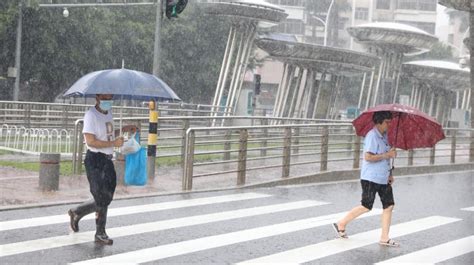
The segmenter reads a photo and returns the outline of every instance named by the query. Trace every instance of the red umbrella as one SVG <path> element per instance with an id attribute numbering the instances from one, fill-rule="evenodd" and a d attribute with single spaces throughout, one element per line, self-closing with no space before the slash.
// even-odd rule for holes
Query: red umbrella
<path id="1" fill-rule="evenodd" d="M 445 137 L 442 127 L 435 119 L 415 108 L 399 104 L 382 104 L 369 109 L 365 111 L 358 117 L 352 123 L 356 130 L 356 134 L 360 136 L 364 136 L 375 126 L 372 120 L 373 113 L 379 111 L 390 111 L 392 114 L 392 120 L 388 130 L 388 136 L 389 144 L 393 147 L 400 148 L 405 150 L 417 148 L 429 147 L 433 147 L 436 143 L 445 138 Z"/>

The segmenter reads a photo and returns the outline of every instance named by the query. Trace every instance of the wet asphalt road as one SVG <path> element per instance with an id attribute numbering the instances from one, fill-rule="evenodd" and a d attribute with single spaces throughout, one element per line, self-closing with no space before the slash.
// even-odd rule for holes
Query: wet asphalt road
<path id="1" fill-rule="evenodd" d="M 350 238 L 344 241 L 336 239 L 330 224 L 338 218 L 335 214 L 342 213 L 359 204 L 361 191 L 359 181 L 352 181 L 321 184 L 186 194 L 113 201 L 107 226 L 109 235 L 115 240 L 113 246 L 98 246 L 93 241 L 94 219 L 83 220 L 80 224 L 80 233 L 73 234 L 69 230 L 66 213 L 72 205 L 5 211 L 0 212 L 0 264 L 62 264 L 86 261 L 98 264 L 124 262 L 154 264 L 231 264 L 246 261 L 274 263 L 287 262 L 310 264 L 373 264 L 447 243 L 446 248 L 436 249 L 430 256 L 441 264 L 473 264 L 474 256 L 472 249 L 443 258 L 453 249 L 460 249 L 453 241 L 473 236 L 473 212 L 464 208 L 474 207 L 473 192 L 474 171 L 468 171 L 403 177 L 397 178 L 394 184 L 395 208 L 392 221 L 392 226 L 403 225 L 392 230 L 402 247 L 396 248 L 381 247 L 377 244 L 379 232 L 369 232 L 380 227 L 380 215 L 375 211 L 351 223 L 347 228 Z M 373 208 L 382 208 L 378 198 Z M 466 240 L 474 246 L 472 237 Z M 365 237 L 360 233 L 370 233 Z M 29 218 L 46 217 L 41 219 Z"/>

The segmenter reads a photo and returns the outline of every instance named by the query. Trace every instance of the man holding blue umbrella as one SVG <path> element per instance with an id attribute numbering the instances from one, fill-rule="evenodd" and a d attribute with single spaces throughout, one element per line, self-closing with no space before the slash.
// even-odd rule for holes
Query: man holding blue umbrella
<path id="1" fill-rule="evenodd" d="M 113 240 L 108 237 L 105 231 L 105 227 L 107 216 L 107 208 L 112 200 L 116 184 L 116 174 L 111 160 L 114 147 L 122 147 L 124 140 L 120 137 L 116 138 L 113 128 L 113 122 L 110 110 L 112 106 L 112 99 L 163 100 L 180 101 L 180 99 L 168 85 L 160 79 L 147 73 L 121 68 L 123 69 L 111 69 L 92 72 L 80 78 L 65 92 L 64 96 L 96 97 L 96 105 L 87 112 L 84 119 L 84 127 L 83 131 L 88 149 L 84 163 L 86 168 L 87 177 L 90 185 L 90 189 L 95 201 L 84 203 L 69 211 L 71 229 L 75 232 L 79 231 L 78 223 L 81 218 L 89 213 L 96 212 L 96 224 L 97 228 L 95 239 L 97 243 L 112 245 Z M 135 131 L 136 126 L 125 126 L 122 131 Z M 154 153 L 149 157 L 155 157 Z"/>
<path id="2" fill-rule="evenodd" d="M 83 132 L 86 144 L 88 148 L 84 162 L 88 181 L 90 186 L 90 191 L 93 196 L 94 200 L 86 202 L 68 211 L 70 218 L 70 227 L 75 232 L 79 231 L 78 221 L 86 215 L 96 211 L 96 227 L 95 242 L 100 244 L 113 245 L 113 240 L 108 237 L 105 230 L 108 206 L 112 201 L 116 185 L 116 173 L 112 160 L 114 147 L 121 147 L 125 141 L 122 136 L 116 138 L 116 133 L 113 128 L 113 119 L 111 111 L 113 94 L 96 94 L 96 105 L 90 109 L 85 113 Z M 134 131 L 137 129 L 133 126 L 127 126 L 121 129 L 124 131 Z"/>

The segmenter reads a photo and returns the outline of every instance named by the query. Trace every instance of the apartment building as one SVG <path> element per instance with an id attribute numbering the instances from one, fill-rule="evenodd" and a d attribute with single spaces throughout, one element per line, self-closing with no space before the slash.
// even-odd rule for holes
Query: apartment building
<path id="1" fill-rule="evenodd" d="M 353 41 L 346 29 L 351 26 L 373 22 L 396 22 L 411 25 L 435 35 L 437 12 L 437 0 L 334 0 L 334 4 L 339 6 L 337 23 L 330 19 L 329 22 L 338 25 L 333 25 L 329 24 L 329 27 L 337 26 L 337 41 L 328 42 L 328 46 L 333 46 L 361 51 L 365 51 L 364 47 Z M 294 35 L 298 41 L 303 42 L 323 45 L 325 35 L 324 31 L 327 15 L 327 10 L 310 10 L 307 8 L 309 1 L 321 1 L 319 0 L 266 0 L 266 2 L 277 5 L 284 9 L 289 15 L 286 20 L 279 25 L 273 28 L 274 32 Z M 281 73 L 277 70 L 280 63 L 269 59 L 268 65 L 264 65 L 259 71 L 266 73 L 266 67 L 270 73 Z M 278 77 L 270 77 L 266 75 L 262 75 L 262 85 L 267 80 L 271 83 L 279 81 Z M 330 16 L 334 16 L 334 12 L 331 12 Z"/>
<path id="2" fill-rule="evenodd" d="M 305 31 L 307 23 L 307 10 L 305 10 L 305 0 L 267 0 L 266 2 L 277 5 L 284 9 L 286 13 L 289 14 L 285 21 L 284 21 L 277 26 L 273 28 L 274 33 L 275 32 L 294 35 L 299 42 L 306 42 L 305 36 L 309 35 Z"/>
<path id="3" fill-rule="evenodd" d="M 402 23 L 417 27 L 430 33 L 435 35 L 436 19 L 436 12 L 437 0 L 335 0 L 335 5 L 339 5 L 339 18 L 337 21 L 329 20 L 330 23 L 338 23 L 334 25 L 329 24 L 329 27 L 337 26 L 338 30 L 337 34 L 338 38 L 337 43 L 329 43 L 333 46 L 363 50 L 360 46 L 354 45 L 349 35 L 345 29 L 350 26 L 372 22 L 395 22 Z M 321 10 L 317 12 L 305 9 L 307 2 L 316 0 L 267 0 L 267 2 L 281 6 L 289 15 L 286 21 L 275 28 L 275 31 L 288 34 L 294 34 L 298 40 L 309 43 L 324 44 L 324 27 L 326 18 L 327 10 Z M 334 16 L 334 9 L 331 15 Z"/>
<path id="4" fill-rule="evenodd" d="M 449 18 L 449 22 L 444 29 L 437 33 L 440 35 L 440 39 L 452 47 L 453 54 L 457 57 L 465 56 L 469 53 L 469 49 L 465 46 L 463 42 L 465 38 L 469 36 L 469 13 L 460 11 L 449 9 L 445 10 L 450 14 Z"/>

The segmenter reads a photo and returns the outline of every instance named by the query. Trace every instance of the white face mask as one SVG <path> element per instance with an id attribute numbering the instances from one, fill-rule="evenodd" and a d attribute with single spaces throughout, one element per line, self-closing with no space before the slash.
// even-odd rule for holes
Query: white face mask
<path id="1" fill-rule="evenodd" d="M 111 109 L 112 107 L 113 100 L 100 100 L 100 102 L 99 106 L 102 110 L 107 111 Z"/>

